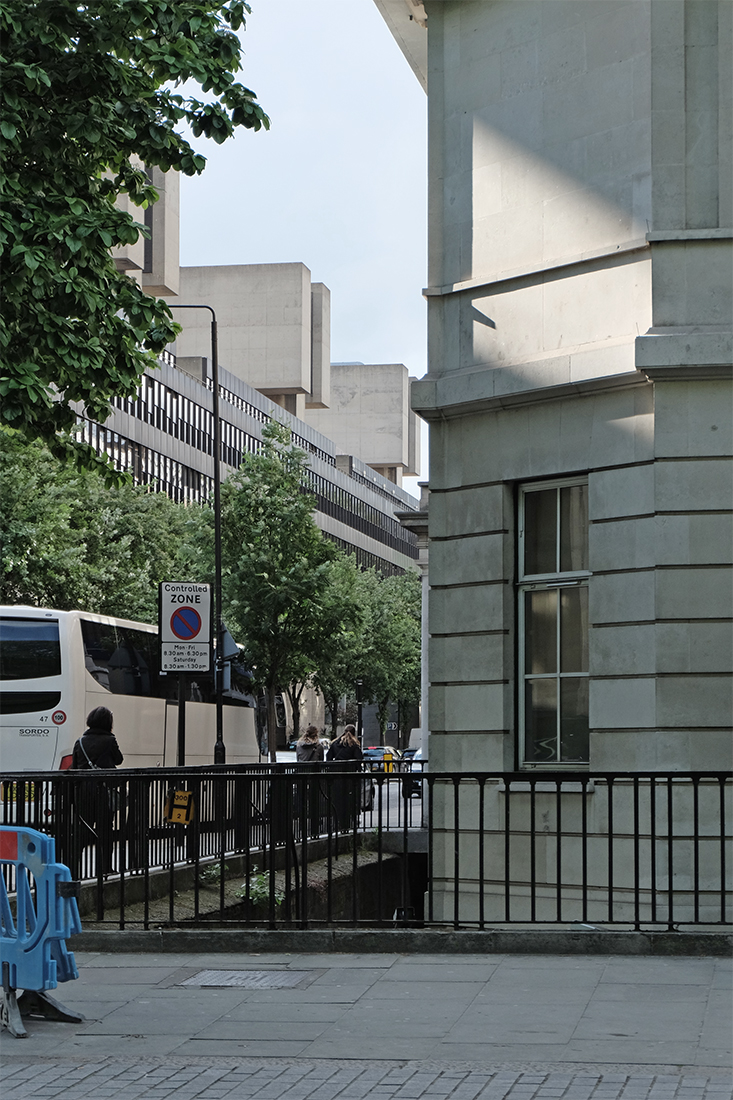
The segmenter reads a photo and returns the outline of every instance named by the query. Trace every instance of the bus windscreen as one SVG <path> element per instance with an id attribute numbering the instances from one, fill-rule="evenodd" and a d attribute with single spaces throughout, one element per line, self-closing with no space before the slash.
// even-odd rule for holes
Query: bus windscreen
<path id="1" fill-rule="evenodd" d="M 42 619 L 0 618 L 0 681 L 17 681 L 43 678 L 61 675 L 61 655 L 58 620 Z"/>

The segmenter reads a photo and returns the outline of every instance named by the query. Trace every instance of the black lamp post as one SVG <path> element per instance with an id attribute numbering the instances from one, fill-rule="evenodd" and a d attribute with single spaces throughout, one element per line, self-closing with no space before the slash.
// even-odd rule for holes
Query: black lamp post
<path id="1" fill-rule="evenodd" d="M 168 303 L 170 309 L 207 309 L 211 314 L 211 344 L 213 397 L 212 402 L 214 466 L 214 519 L 215 541 L 214 619 L 216 630 L 215 692 L 216 708 L 216 739 L 214 749 L 214 764 L 226 764 L 226 752 L 223 737 L 223 702 L 222 689 L 223 667 L 222 655 L 223 649 L 224 625 L 222 619 L 222 560 L 221 549 L 220 472 L 221 445 L 220 438 L 218 362 L 218 337 L 216 316 L 213 308 L 207 305 L 189 305 Z"/>
<path id="2" fill-rule="evenodd" d="M 357 734 L 360 745 L 362 744 L 363 734 L 363 720 L 362 716 L 363 698 L 363 680 L 359 677 L 356 681 L 357 720 Z"/>

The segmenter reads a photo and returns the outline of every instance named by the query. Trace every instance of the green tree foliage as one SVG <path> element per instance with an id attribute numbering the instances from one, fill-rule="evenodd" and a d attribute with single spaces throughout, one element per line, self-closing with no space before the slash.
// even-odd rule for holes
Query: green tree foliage
<path id="1" fill-rule="evenodd" d="M 242 50 L 236 33 L 250 8 L 241 0 L 0 0 L 0 163 L 0 246 L 3 264 L 0 389 L 3 422 L 31 439 L 43 439 L 60 458 L 73 453 L 78 461 L 109 467 L 70 435 L 76 416 L 72 403 L 79 402 L 89 418 L 102 422 L 108 417 L 110 396 L 134 394 L 143 371 L 179 331 L 164 300 L 149 297 L 132 279 L 116 270 L 109 249 L 134 243 L 144 228 L 114 204 L 120 194 L 141 208 L 158 198 L 142 166 L 199 174 L 206 162 L 176 129 L 182 124 L 220 144 L 239 126 L 257 130 L 270 124 L 251 91 L 235 80 Z M 199 85 L 206 101 L 176 91 L 186 82 Z"/>
<path id="2" fill-rule="evenodd" d="M 327 589 L 324 594 L 316 648 L 317 666 L 312 678 L 313 684 L 323 695 L 331 720 L 332 738 L 337 735 L 338 709 L 339 701 L 345 696 L 354 696 L 356 678 L 361 674 L 362 656 L 366 641 L 365 627 L 369 617 L 370 595 L 378 579 L 373 571 L 361 572 L 354 556 L 340 555 L 330 566 Z"/>
<path id="3" fill-rule="evenodd" d="M 374 574 L 369 575 L 366 605 L 367 611 L 363 634 L 359 668 L 364 684 L 365 697 L 377 705 L 377 714 L 380 727 L 380 742 L 384 744 L 390 702 L 406 705 L 417 703 L 420 698 L 421 642 L 421 581 L 416 573 L 409 572 L 382 579 Z"/>
<path id="4" fill-rule="evenodd" d="M 259 684 L 268 691 L 268 721 L 270 757 L 275 760 L 275 694 L 277 689 L 303 674 L 303 660 L 313 643 L 313 623 L 318 620 L 328 582 L 329 566 L 336 549 L 325 539 L 313 519 L 314 499 L 305 489 L 306 454 L 291 446 L 289 429 L 272 421 L 263 431 L 264 447 L 259 454 L 247 454 L 239 470 L 222 485 L 222 538 L 224 617 L 235 636 L 245 645 Z"/>
<path id="5" fill-rule="evenodd" d="M 0 603 L 53 607 L 60 610 L 79 609 L 153 623 L 157 621 L 157 583 L 179 575 L 178 547 L 185 544 L 200 522 L 202 509 L 174 504 L 165 494 L 126 484 L 110 488 L 95 470 L 78 470 L 55 459 L 41 443 L 24 444 L 19 438 L 0 431 L 0 516 L 1 548 Z"/>

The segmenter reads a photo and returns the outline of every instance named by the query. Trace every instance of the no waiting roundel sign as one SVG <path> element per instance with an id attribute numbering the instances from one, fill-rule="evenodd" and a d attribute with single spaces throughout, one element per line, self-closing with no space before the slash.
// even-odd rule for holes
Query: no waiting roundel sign
<path id="1" fill-rule="evenodd" d="M 164 582 L 160 585 L 159 598 L 159 632 L 161 648 L 161 670 L 167 672 L 208 672 L 211 665 L 211 599 L 210 586 L 205 584 L 174 582 Z"/>
<path id="2" fill-rule="evenodd" d="M 183 641 L 193 641 L 199 636 L 202 625 L 201 617 L 196 609 L 192 607 L 184 606 L 176 609 L 171 616 L 171 629 L 176 638 Z"/>

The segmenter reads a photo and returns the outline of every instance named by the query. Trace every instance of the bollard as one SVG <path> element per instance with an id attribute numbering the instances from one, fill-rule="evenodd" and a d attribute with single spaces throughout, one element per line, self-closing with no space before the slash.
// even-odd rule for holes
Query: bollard
<path id="1" fill-rule="evenodd" d="M 0 826 L 0 865 L 14 865 L 16 881 L 16 915 L 12 915 L 5 874 L 0 879 L 0 956 L 3 991 L 0 1025 L 18 1039 L 28 1036 L 21 1018 L 33 1015 L 64 1022 L 82 1022 L 84 1017 L 70 1012 L 48 995 L 47 990 L 55 988 L 59 982 L 77 979 L 78 973 L 73 954 L 66 950 L 66 938 L 81 931 L 77 900 L 78 883 L 72 882 L 69 868 L 55 862 L 55 842 L 53 838 L 29 828 Z"/>

